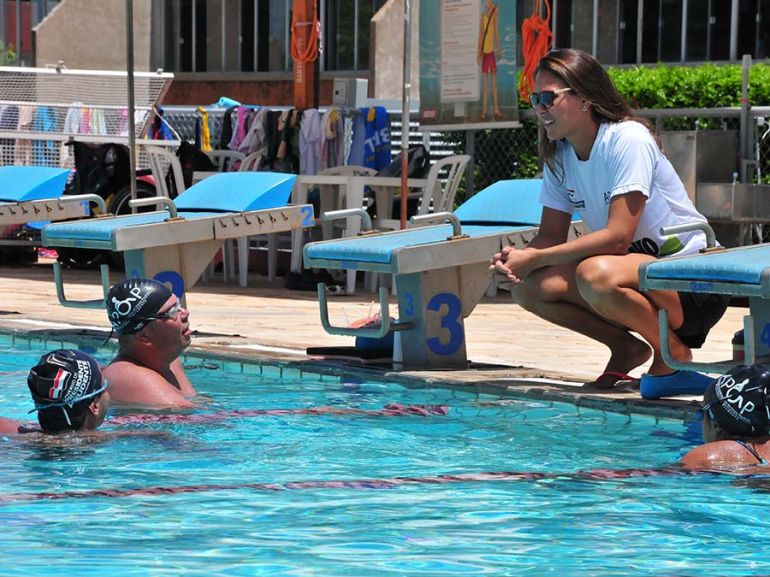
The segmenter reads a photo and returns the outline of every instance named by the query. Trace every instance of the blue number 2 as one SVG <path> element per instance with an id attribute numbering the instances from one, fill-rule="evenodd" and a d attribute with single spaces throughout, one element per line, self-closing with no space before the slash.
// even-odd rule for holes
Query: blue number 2
<path id="1" fill-rule="evenodd" d="M 446 344 L 442 344 L 440 337 L 431 337 L 427 339 L 427 344 L 430 351 L 438 355 L 451 355 L 458 351 L 462 346 L 464 339 L 464 334 L 463 327 L 460 321 L 462 310 L 460 299 L 456 295 L 449 293 L 440 293 L 433 296 L 427 304 L 427 310 L 434 311 L 439 311 L 444 304 L 447 307 L 446 312 L 441 318 L 441 328 L 449 331 L 450 338 Z"/>
<path id="2" fill-rule="evenodd" d="M 305 227 L 314 226 L 314 215 L 312 206 L 303 206 L 300 211 L 302 218 L 301 226 Z"/>

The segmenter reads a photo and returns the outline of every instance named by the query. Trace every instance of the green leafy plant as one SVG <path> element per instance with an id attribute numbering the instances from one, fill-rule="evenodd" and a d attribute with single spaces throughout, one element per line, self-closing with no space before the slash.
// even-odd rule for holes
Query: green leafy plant
<path id="1" fill-rule="evenodd" d="M 14 65 L 18 63 L 18 56 L 16 52 L 15 48 L 13 44 L 6 44 L 0 40 L 0 65 Z"/>

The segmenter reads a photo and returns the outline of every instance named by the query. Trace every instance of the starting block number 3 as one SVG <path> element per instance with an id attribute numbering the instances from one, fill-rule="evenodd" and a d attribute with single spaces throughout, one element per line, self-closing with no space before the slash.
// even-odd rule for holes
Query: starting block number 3
<path id="1" fill-rule="evenodd" d="M 431 298 L 427 305 L 427 311 L 442 312 L 440 325 L 442 332 L 448 331 L 449 338 L 447 342 L 442 342 L 441 336 L 429 337 L 426 342 L 429 350 L 435 354 L 444 356 L 456 353 L 462 347 L 464 340 L 464 330 L 461 322 L 462 306 L 460 299 L 453 293 L 438 293 Z"/>

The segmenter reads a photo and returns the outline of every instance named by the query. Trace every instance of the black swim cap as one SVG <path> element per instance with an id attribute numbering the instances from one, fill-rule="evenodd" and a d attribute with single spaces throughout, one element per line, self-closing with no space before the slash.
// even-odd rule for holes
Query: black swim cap
<path id="1" fill-rule="evenodd" d="M 58 407 L 71 407 L 78 402 L 92 397 L 102 392 L 106 389 L 98 363 L 90 355 L 78 350 L 61 349 L 44 354 L 40 359 L 38 364 L 30 370 L 27 381 L 37 411 Z"/>
<path id="2" fill-rule="evenodd" d="M 754 436 L 760 436 L 770 433 L 770 369 L 764 365 L 755 364 L 750 366 L 742 365 L 735 367 L 709 385 L 704 395 L 704 413 L 723 430 L 732 434 Z"/>
<path id="3" fill-rule="evenodd" d="M 173 294 L 165 285 L 152 279 L 132 278 L 112 286 L 107 296 L 106 305 L 109 319 L 115 332 L 119 335 L 133 334 L 141 330 L 148 322 L 154 318 Z"/>

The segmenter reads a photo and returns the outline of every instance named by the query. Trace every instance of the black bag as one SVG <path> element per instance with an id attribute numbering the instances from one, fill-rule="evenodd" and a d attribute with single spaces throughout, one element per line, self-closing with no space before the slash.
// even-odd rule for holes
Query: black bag
<path id="1" fill-rule="evenodd" d="M 217 171 L 217 167 L 206 154 L 188 142 L 183 141 L 178 148 L 177 155 L 181 164 L 185 188 L 189 188 L 192 184 L 193 172 L 198 171 L 205 171 L 210 172 Z M 177 196 L 176 183 L 170 166 L 166 178 L 167 182 L 173 198 Z"/>
<path id="2" fill-rule="evenodd" d="M 105 199 L 129 184 L 130 178 L 129 152 L 127 146 L 113 143 L 98 144 L 75 141 L 67 144 L 73 148 L 76 175 L 73 179 L 72 194 L 96 194 Z"/>
<path id="3" fill-rule="evenodd" d="M 424 145 L 418 145 L 407 150 L 407 176 L 410 178 L 425 178 L 430 170 L 430 155 Z M 402 153 L 399 153 L 389 165 L 380 170 L 377 174 L 379 176 L 396 177 L 400 177 L 402 173 Z"/>

